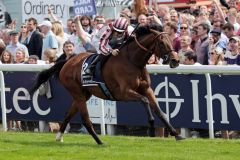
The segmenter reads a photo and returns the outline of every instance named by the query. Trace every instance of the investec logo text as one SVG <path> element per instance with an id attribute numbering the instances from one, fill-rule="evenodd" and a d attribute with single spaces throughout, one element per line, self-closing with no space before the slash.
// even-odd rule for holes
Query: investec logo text
<path id="1" fill-rule="evenodd" d="M 156 87 L 154 92 L 157 97 L 162 97 L 159 93 L 161 89 L 165 89 L 165 98 L 157 98 L 158 103 L 159 102 L 165 102 L 166 104 L 166 113 L 165 113 L 168 119 L 172 118 L 176 116 L 177 116 L 181 108 L 184 101 L 185 100 L 181 98 L 181 95 L 178 89 L 173 83 L 169 82 L 167 77 L 165 77 L 165 81 L 161 83 Z M 199 80 L 190 80 L 192 88 L 192 97 L 193 105 L 192 103 L 193 109 L 193 117 L 192 122 L 201 122 L 199 114 L 199 101 L 198 88 Z M 217 100 L 219 101 L 221 105 L 215 107 L 221 107 L 221 123 L 224 124 L 229 124 L 228 115 L 227 104 L 227 100 L 225 96 L 219 93 L 215 93 L 217 94 L 212 95 L 212 100 Z M 228 97 L 230 98 L 237 113 L 240 119 L 240 110 L 239 95 L 232 95 L 230 93 Z M 169 103 L 171 102 L 172 104 L 172 102 L 176 103 L 174 110 L 170 113 Z M 170 98 L 169 95 L 169 89 L 170 89 L 174 92 L 175 96 L 175 98 Z M 205 107 L 209 107 L 207 105 L 209 101 L 208 95 L 205 95 L 206 103 Z M 205 121 L 208 123 L 208 120 Z"/>
<path id="2" fill-rule="evenodd" d="M 45 107 L 44 106 L 45 110 L 42 110 L 39 105 L 38 102 L 38 97 L 39 93 L 38 89 L 33 95 L 31 100 L 31 98 L 29 93 L 27 89 L 20 87 L 22 88 L 18 88 L 14 91 L 12 99 L 13 101 L 13 107 L 16 111 L 18 113 L 23 115 L 28 114 L 31 110 L 32 109 L 34 109 L 38 115 L 43 115 L 41 116 L 47 115 L 49 114 L 51 110 L 50 107 Z M 31 108 L 31 104 L 28 105 L 30 106 L 26 108 L 26 106 L 22 107 L 19 104 L 20 101 L 31 101 L 32 99 L 32 102 L 33 108 Z M 12 112 L 12 108 L 7 106 L 7 113 L 11 113 Z M 5 89 L 6 92 L 11 92 L 11 89 L 7 87 Z"/>

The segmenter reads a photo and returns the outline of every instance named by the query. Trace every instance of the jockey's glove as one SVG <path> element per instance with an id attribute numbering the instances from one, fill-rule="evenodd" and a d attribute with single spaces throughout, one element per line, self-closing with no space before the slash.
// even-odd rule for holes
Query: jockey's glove
<path id="1" fill-rule="evenodd" d="M 114 49 L 112 52 L 112 55 L 117 56 L 119 54 L 119 50 L 118 49 Z"/>

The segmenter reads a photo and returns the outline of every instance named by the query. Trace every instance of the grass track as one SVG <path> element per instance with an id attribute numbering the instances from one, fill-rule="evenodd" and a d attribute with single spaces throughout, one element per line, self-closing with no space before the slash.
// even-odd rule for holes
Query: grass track
<path id="1" fill-rule="evenodd" d="M 138 137 L 116 136 L 100 136 L 104 143 L 104 145 L 97 145 L 93 139 L 89 135 L 73 134 L 68 134 L 64 135 L 64 143 L 56 142 L 55 139 L 55 134 L 39 133 L 34 133 L 0 132 L 0 160 L 239 160 L 240 146 L 240 140 L 228 140 L 216 139 L 212 140 L 206 139 L 185 139 L 187 140 L 177 142 L 172 138 L 160 139 L 162 138 Z"/>

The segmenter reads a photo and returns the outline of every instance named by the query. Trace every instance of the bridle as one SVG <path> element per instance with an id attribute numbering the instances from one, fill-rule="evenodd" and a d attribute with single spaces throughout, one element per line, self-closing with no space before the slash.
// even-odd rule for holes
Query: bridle
<path id="1" fill-rule="evenodd" d="M 148 49 L 141 44 L 138 40 L 136 36 L 134 36 L 134 39 L 137 44 L 140 48 L 146 52 L 148 52 L 153 53 L 155 49 L 156 43 L 159 42 L 155 40 L 158 39 L 161 35 L 168 34 L 167 32 L 159 32 L 155 30 L 151 29 L 150 30 L 151 32 L 155 34 L 157 34 L 153 39 L 154 45 L 151 50 Z M 175 50 L 171 49 L 170 50 L 166 52 L 167 53 L 163 55 L 167 55 Z"/>

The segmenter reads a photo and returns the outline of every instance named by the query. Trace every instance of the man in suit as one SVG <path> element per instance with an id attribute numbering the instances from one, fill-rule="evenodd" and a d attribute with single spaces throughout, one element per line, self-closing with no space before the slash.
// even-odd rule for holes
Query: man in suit
<path id="1" fill-rule="evenodd" d="M 37 20 L 34 18 L 29 18 L 27 21 L 27 28 L 29 32 L 28 38 L 27 41 L 27 45 L 26 45 L 28 49 L 29 53 L 29 55 L 37 55 L 40 59 L 41 57 L 42 51 L 43 39 L 42 35 L 38 32 L 36 28 L 37 28 Z"/>

